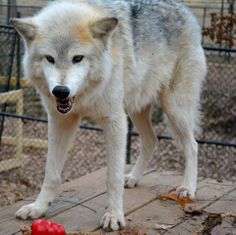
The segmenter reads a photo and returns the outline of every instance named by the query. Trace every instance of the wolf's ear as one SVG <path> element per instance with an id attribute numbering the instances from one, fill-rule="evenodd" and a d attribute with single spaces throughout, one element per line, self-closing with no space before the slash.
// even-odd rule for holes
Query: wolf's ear
<path id="1" fill-rule="evenodd" d="M 103 38 L 110 35 L 110 33 L 114 30 L 118 23 L 118 19 L 114 17 L 110 18 L 104 18 L 92 23 L 92 24 L 89 25 L 90 32 L 91 32 L 93 37 L 96 38 Z"/>
<path id="2" fill-rule="evenodd" d="M 26 41 L 27 42 L 29 42 L 35 39 L 37 31 L 37 28 L 33 23 L 31 18 L 24 18 L 20 19 L 16 18 L 12 18 L 10 21 L 13 25 L 14 27 L 18 32 Z"/>

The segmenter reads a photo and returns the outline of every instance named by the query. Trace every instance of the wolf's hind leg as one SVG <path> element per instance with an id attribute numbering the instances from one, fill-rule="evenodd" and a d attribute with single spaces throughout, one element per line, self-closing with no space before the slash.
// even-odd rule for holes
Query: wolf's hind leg
<path id="1" fill-rule="evenodd" d="M 181 185 L 177 190 L 179 193 L 179 197 L 186 197 L 194 198 L 195 196 L 197 184 L 198 164 L 198 145 L 194 137 L 194 132 L 198 130 L 199 119 L 200 117 L 199 108 L 201 88 L 207 72 L 206 62 L 203 49 L 200 47 L 189 48 L 185 54 L 183 53 L 175 68 L 172 79 L 168 87 L 163 88 L 160 94 L 160 99 L 163 110 L 167 116 L 173 136 L 182 150 L 185 157 L 185 167 L 183 181 Z"/>
<path id="2" fill-rule="evenodd" d="M 198 115 L 198 111 L 195 105 L 192 106 L 190 102 L 188 105 L 186 100 L 182 100 L 181 93 L 177 94 L 165 92 L 161 93 L 161 103 L 164 111 L 167 116 L 170 125 L 170 129 L 178 145 L 181 149 L 185 157 L 185 168 L 183 180 L 181 186 L 177 188 L 180 198 L 186 197 L 193 198 L 195 197 L 197 182 L 197 174 L 198 162 L 197 158 L 198 152 L 198 145 L 194 137 L 194 128 L 195 124 L 194 121 Z"/>
<path id="3" fill-rule="evenodd" d="M 137 113 L 131 114 L 131 118 L 134 124 L 137 128 L 140 134 L 141 138 L 141 145 L 140 154 L 137 161 L 135 165 L 129 174 L 125 176 L 125 186 L 129 188 L 133 187 L 137 185 L 144 172 L 145 168 L 147 165 L 152 156 L 155 147 L 156 139 L 155 135 L 153 131 L 150 118 L 151 106 L 149 106 Z"/>
<path id="4" fill-rule="evenodd" d="M 29 218 L 34 219 L 38 218 L 44 215 L 48 208 L 55 198 L 58 188 L 61 182 L 61 173 L 63 168 L 67 153 L 67 149 L 69 144 L 72 140 L 77 129 L 78 117 L 70 115 L 71 116 L 63 116 L 59 114 L 55 114 L 49 117 L 48 138 L 48 155 L 46 165 L 45 177 L 41 191 L 36 200 L 36 201 L 23 207 L 16 212 L 16 217 L 21 219 L 25 219 Z"/>

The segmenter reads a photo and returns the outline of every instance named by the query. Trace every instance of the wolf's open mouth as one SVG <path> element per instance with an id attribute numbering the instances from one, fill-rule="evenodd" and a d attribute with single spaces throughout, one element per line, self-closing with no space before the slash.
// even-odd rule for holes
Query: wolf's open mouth
<path id="1" fill-rule="evenodd" d="M 72 108 L 72 104 L 73 106 L 74 99 L 70 99 L 62 100 L 57 99 L 56 101 L 57 103 L 57 110 L 61 113 L 65 114 L 69 112 Z"/>

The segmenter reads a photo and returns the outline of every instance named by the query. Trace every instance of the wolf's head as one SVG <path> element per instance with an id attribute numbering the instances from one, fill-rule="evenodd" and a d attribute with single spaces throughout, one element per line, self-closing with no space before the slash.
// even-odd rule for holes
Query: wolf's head
<path id="1" fill-rule="evenodd" d="M 63 2 L 61 3 L 51 4 L 44 9 L 37 15 L 31 18 L 16 19 L 12 19 L 12 23 L 24 40 L 25 46 L 25 52 L 23 64 L 25 75 L 33 83 L 40 93 L 49 98 L 55 105 L 60 113 L 68 113 L 72 108 L 74 98 L 83 94 L 87 89 L 91 89 L 91 86 L 101 86 L 109 79 L 111 70 L 111 60 L 108 48 L 111 36 L 118 22 L 116 18 L 107 16 L 100 8 L 96 8 L 83 3 L 69 3 Z"/>

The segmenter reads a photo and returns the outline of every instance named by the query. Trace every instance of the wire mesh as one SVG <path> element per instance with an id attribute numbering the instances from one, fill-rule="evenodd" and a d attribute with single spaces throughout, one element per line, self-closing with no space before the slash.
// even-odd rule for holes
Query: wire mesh
<path id="1" fill-rule="evenodd" d="M 228 52 L 220 51 L 221 52 L 207 50 L 206 53 L 208 61 L 208 75 L 207 80 L 204 87 L 202 103 L 204 115 L 203 124 L 203 130 L 209 134 L 209 139 L 213 139 L 228 142 L 232 142 L 236 143 L 235 135 L 236 125 L 236 117 L 235 113 L 236 105 L 236 51 L 232 52 Z"/>

